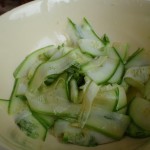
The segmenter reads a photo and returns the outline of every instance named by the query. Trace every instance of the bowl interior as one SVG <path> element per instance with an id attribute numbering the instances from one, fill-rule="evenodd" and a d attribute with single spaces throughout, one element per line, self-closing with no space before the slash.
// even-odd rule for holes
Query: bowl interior
<path id="1" fill-rule="evenodd" d="M 67 19 L 68 17 L 75 21 L 79 23 L 84 16 L 89 20 L 96 31 L 99 35 L 103 35 L 105 33 L 110 37 L 111 41 L 117 41 L 130 44 L 130 50 L 132 51 L 139 47 L 143 47 L 148 50 L 150 50 L 150 1 L 148 0 L 139 1 L 135 0 L 119 0 L 73 0 L 37 0 L 19 7 L 5 14 L 0 17 L 0 70 L 1 74 L 0 83 L 0 96 L 5 99 L 9 99 L 13 86 L 14 81 L 13 76 L 13 72 L 18 64 L 24 59 L 24 57 L 32 51 L 50 44 L 59 44 L 65 42 L 67 38 L 66 29 L 67 31 Z M 120 149 L 124 150 L 128 148 L 132 150 L 138 147 L 149 139 L 145 139 L 141 140 L 129 138 L 126 138 L 122 140 L 114 143 L 103 145 L 97 147 L 89 148 L 92 150 L 97 150 L 104 149 L 102 150 L 115 149 Z M 49 136 L 45 142 L 43 150 L 57 150 L 60 148 L 63 150 L 68 150 L 66 149 L 75 150 L 77 149 L 82 150 L 90 149 L 85 147 L 76 146 L 60 144 L 55 138 Z M 7 125 L 3 130 L 7 131 L 8 127 Z M 5 120 L 9 122 L 10 118 Z M 17 145 L 15 149 L 19 149 Z M 7 118 L 8 116 L 5 114 Z"/>

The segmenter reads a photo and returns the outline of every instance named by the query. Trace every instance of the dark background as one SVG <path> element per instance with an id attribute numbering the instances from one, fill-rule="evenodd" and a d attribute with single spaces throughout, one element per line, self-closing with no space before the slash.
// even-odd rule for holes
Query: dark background
<path id="1" fill-rule="evenodd" d="M 18 6 L 31 1 L 33 0 L 0 0 L 0 15 L 1 15 L 6 12 Z"/>

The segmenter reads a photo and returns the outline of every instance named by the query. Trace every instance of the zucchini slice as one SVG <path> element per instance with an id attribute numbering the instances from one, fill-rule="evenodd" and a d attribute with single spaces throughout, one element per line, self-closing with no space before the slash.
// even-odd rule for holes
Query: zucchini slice
<path id="1" fill-rule="evenodd" d="M 96 64 L 100 66 L 95 67 L 95 66 L 94 64 L 92 69 L 92 63 L 94 62 L 91 62 L 87 64 L 82 67 L 83 72 L 92 79 L 95 83 L 100 84 L 106 83 L 115 73 L 117 68 L 118 68 L 119 62 L 119 60 L 117 59 L 113 59 L 108 57 L 104 56 L 103 58 L 102 56 L 98 59 L 102 59 L 103 60 L 104 57 L 105 57 L 105 61 L 103 61 L 102 62 L 104 63 Z M 89 68 L 91 69 L 86 69 Z"/>
<path id="2" fill-rule="evenodd" d="M 139 97 L 135 97 L 137 98 L 134 98 L 130 104 L 129 109 L 129 114 L 135 123 L 136 124 L 140 127 L 145 130 L 150 131 L 150 103 L 149 101 Z"/>
<path id="3" fill-rule="evenodd" d="M 14 77 L 16 78 L 27 77 L 28 75 L 28 78 L 31 78 L 34 72 L 39 65 L 44 62 L 48 60 L 57 49 L 55 46 L 51 45 L 52 46 L 48 46 L 35 51 L 28 55 L 16 69 L 14 73 Z"/>
<path id="4" fill-rule="evenodd" d="M 44 81 L 47 76 L 55 74 L 59 74 L 63 72 L 64 70 L 68 69 L 71 65 L 75 64 L 76 56 L 75 52 L 73 52 L 79 49 L 74 49 L 76 50 L 73 50 L 62 57 L 58 59 L 50 61 L 47 62 L 42 64 L 38 67 L 34 73 L 34 74 L 31 80 L 30 79 L 29 87 L 30 91 L 34 91 L 38 90 L 38 89 Z"/>
<path id="5" fill-rule="evenodd" d="M 101 108 L 93 107 L 91 111 L 91 113 L 87 121 L 85 126 L 89 127 L 90 128 L 106 135 L 115 139 L 121 139 L 125 133 L 126 130 L 129 124 L 130 120 L 130 118 L 128 116 L 114 112 L 109 111 Z"/>
<path id="6" fill-rule="evenodd" d="M 73 103 L 80 103 L 79 98 L 79 93 L 78 89 L 77 82 L 75 79 L 71 79 L 70 84 L 70 98 Z"/>
<path id="7" fill-rule="evenodd" d="M 11 98 L 9 102 L 9 110 L 8 110 L 10 115 L 14 118 L 15 122 L 22 131 L 28 136 L 32 138 L 38 139 L 45 140 L 45 139 L 47 132 L 46 128 L 33 116 L 31 112 L 26 99 L 24 99 L 25 97 L 25 95 L 24 95 L 27 89 L 27 85 L 24 79 L 25 78 L 20 78 L 18 79 L 17 79 L 15 84 L 14 89 L 12 93 Z"/>
<path id="8" fill-rule="evenodd" d="M 98 35 L 97 35 L 92 26 L 86 18 L 83 18 L 83 21 L 81 26 L 82 28 L 82 38 L 93 39 L 93 40 L 97 40 L 102 42 L 102 41 Z"/>
<path id="9" fill-rule="evenodd" d="M 106 55 L 106 52 L 103 48 L 104 45 L 99 41 L 95 40 L 87 39 L 80 39 L 78 42 L 80 48 L 83 53 L 86 53 L 90 55 L 95 57 L 103 55 Z"/>
<path id="10" fill-rule="evenodd" d="M 61 116 L 65 116 L 65 115 L 69 117 L 76 116 L 79 111 L 80 108 L 76 108 L 79 106 L 74 105 L 76 104 L 71 103 L 68 97 L 66 85 L 67 74 L 65 73 L 64 73 L 52 84 L 42 91 L 41 92 L 39 91 L 33 93 L 29 91 L 26 92 L 26 96 L 30 107 L 34 112 L 41 113 L 49 115 Z"/>
<path id="11" fill-rule="evenodd" d="M 127 132 L 126 132 L 128 136 L 130 136 L 136 138 L 145 138 L 150 136 L 150 131 L 147 131 L 143 129 L 138 126 L 133 122 L 131 122 L 127 129 Z"/>
<path id="12" fill-rule="evenodd" d="M 150 73 L 150 66 L 145 66 L 141 67 L 132 67 L 127 70 L 124 76 L 124 79 L 127 83 L 128 84 L 136 88 L 142 92 L 143 94 L 144 90 L 143 92 L 144 88 L 144 83 L 146 83 L 148 81 Z"/>
<path id="13" fill-rule="evenodd" d="M 101 133 L 99 133 L 93 130 L 87 128 L 83 128 L 83 129 L 73 126 L 73 123 L 63 120 L 60 119 L 56 121 L 54 127 L 54 136 L 58 137 L 62 142 L 76 144 L 76 145 L 89 146 L 95 146 L 101 144 L 108 143 L 113 141 L 115 140 Z"/>
<path id="14" fill-rule="evenodd" d="M 46 128 L 33 116 L 28 106 L 26 101 L 21 99 L 18 97 L 14 97 L 13 100 L 13 104 L 12 101 L 9 109 L 9 111 L 10 115 L 14 117 L 15 122 L 22 131 L 28 136 L 32 138 L 38 139 L 45 140 L 47 132 Z"/>
<path id="15" fill-rule="evenodd" d="M 31 112 L 27 111 L 23 111 L 23 112 L 19 114 L 20 115 L 16 117 L 15 122 L 22 131 L 28 136 L 34 139 L 38 139 L 45 140 L 47 132 L 47 129 L 44 127 L 43 126 L 32 114 Z"/>
<path id="16" fill-rule="evenodd" d="M 116 111 L 117 113 L 126 114 L 127 112 L 127 108 L 129 107 L 125 106 Z"/>
<path id="17" fill-rule="evenodd" d="M 68 24 L 71 31 L 70 30 L 69 34 L 71 38 L 71 39 L 75 45 L 78 45 L 78 40 L 81 39 L 87 39 L 96 40 L 102 43 L 103 45 L 103 42 L 96 33 L 93 29 L 92 27 L 86 18 L 83 18 L 82 23 L 81 25 L 78 25 L 74 23 L 71 19 L 68 19 Z"/>
<path id="18" fill-rule="evenodd" d="M 11 116 L 5 111 L 0 107 L 0 112 L 1 110 L 0 116 L 1 122 L 0 135 L 0 139 L 2 143 L 3 143 L 7 150 L 8 149 L 23 150 L 27 149 L 34 150 L 41 150 L 43 143 L 44 142 L 40 139 L 33 139 L 28 136 L 25 135 L 24 132 L 21 131 L 15 123 Z"/>
<path id="19" fill-rule="evenodd" d="M 131 67 L 138 67 L 150 65 L 150 58 L 149 60 L 150 53 L 142 48 L 139 48 L 129 56 L 125 65 L 125 66 L 127 69 Z"/>
<path id="20" fill-rule="evenodd" d="M 94 100 L 93 105 L 94 106 L 100 107 L 110 111 L 114 111 L 116 108 L 116 106 L 118 101 L 118 97 L 119 91 L 118 93 L 118 89 L 116 86 L 116 88 L 104 91 L 99 90 Z"/>
<path id="21" fill-rule="evenodd" d="M 26 102 L 24 101 L 25 97 L 25 95 L 24 97 L 26 91 L 28 87 L 28 79 L 24 78 L 19 78 L 15 80 L 15 82 L 12 93 L 10 98 L 8 110 L 9 114 L 13 114 L 19 110 L 22 110 L 24 107 L 27 108 L 26 106 Z M 22 97 L 21 99 L 19 98 Z"/>
<path id="22" fill-rule="evenodd" d="M 124 65 L 121 61 L 116 71 L 112 77 L 108 80 L 108 83 L 119 83 L 117 84 L 121 83 L 124 71 Z"/>
<path id="23" fill-rule="evenodd" d="M 57 51 L 55 51 L 55 53 L 51 56 L 49 60 L 51 60 L 51 61 L 62 57 L 68 53 L 74 48 L 70 47 L 69 47 L 62 45 L 63 46 L 58 46 Z"/>
<path id="24" fill-rule="evenodd" d="M 66 88 L 66 79 L 67 75 L 65 74 L 63 74 L 53 83 L 45 89 L 43 90 L 46 90 L 42 92 L 38 91 L 33 93 L 29 91 L 26 92 L 26 96 L 31 109 L 36 112 L 38 113 L 42 112 L 43 113 L 53 114 L 64 111 L 68 105 L 69 101 Z"/>
<path id="25" fill-rule="evenodd" d="M 113 46 L 117 52 L 118 53 L 120 57 L 122 62 L 124 63 L 122 64 L 126 64 L 126 63 L 128 56 L 129 47 L 128 44 L 124 44 L 119 42 L 115 42 L 112 44 L 112 48 Z"/>
<path id="26" fill-rule="evenodd" d="M 122 86 L 118 85 L 115 86 L 118 87 L 118 102 L 116 106 L 115 111 L 118 111 L 124 107 L 127 106 L 127 98 L 125 90 Z"/>
<path id="27" fill-rule="evenodd" d="M 94 82 L 92 80 L 91 82 L 87 88 L 83 98 L 83 102 L 82 104 L 81 111 L 80 111 L 78 120 L 79 124 L 80 127 L 83 128 L 90 114 L 93 102 L 98 92 L 100 87 Z"/>
<path id="28" fill-rule="evenodd" d="M 51 128 L 52 128 L 52 127 L 54 124 L 55 120 L 54 116 L 47 115 L 34 112 L 32 112 L 33 116 L 44 126 L 47 130 Z"/>

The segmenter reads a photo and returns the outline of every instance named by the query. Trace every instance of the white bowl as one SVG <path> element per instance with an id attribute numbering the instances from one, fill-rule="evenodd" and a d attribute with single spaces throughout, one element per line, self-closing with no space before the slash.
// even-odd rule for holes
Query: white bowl
<path id="1" fill-rule="evenodd" d="M 148 50 L 150 50 L 150 0 L 36 0 L 15 9 L 1 16 L 0 17 L 0 98 L 9 99 L 14 81 L 13 76 L 13 72 L 18 64 L 19 64 L 28 53 L 44 46 L 51 44 L 57 44 L 65 41 L 67 18 L 68 17 L 78 23 L 80 22 L 83 17 L 87 18 L 93 26 L 96 31 L 99 35 L 103 35 L 105 33 L 110 37 L 111 41 L 118 41 L 127 43 L 131 46 L 131 50 L 134 50 L 138 47 L 143 47 Z M 127 137 L 120 141 L 95 147 L 89 148 L 79 146 L 75 146 L 67 144 L 61 144 L 53 137 L 49 136 L 44 145 L 42 150 L 59 150 L 57 149 L 66 150 L 105 150 L 132 150 L 136 149 L 141 150 L 145 148 L 145 150 L 150 149 L 149 139 L 134 139 Z M 2 112 L 0 116 L 0 142 L 2 146 L 12 150 L 20 150 L 27 147 L 27 145 L 23 145 L 22 141 L 19 141 L 19 136 L 23 136 L 18 130 L 18 135 L 13 134 L 13 129 L 16 128 L 11 118 L 6 113 Z M 39 142 L 30 141 L 29 145 L 33 148 L 39 147 Z M 4 150 L 5 149 L 0 147 L 0 150 Z M 5 138 L 9 136 L 9 139 Z"/>

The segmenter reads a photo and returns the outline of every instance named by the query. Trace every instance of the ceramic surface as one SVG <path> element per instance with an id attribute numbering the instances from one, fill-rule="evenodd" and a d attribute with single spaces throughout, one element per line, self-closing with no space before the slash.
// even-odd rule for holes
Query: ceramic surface
<path id="1" fill-rule="evenodd" d="M 148 50 L 150 50 L 150 0 L 37 0 L 19 7 L 1 16 L 0 17 L 0 98 L 9 99 L 14 81 L 13 76 L 13 72 L 18 64 L 22 61 L 25 56 L 31 52 L 37 49 L 50 44 L 59 44 L 66 41 L 67 17 L 79 23 L 83 17 L 86 17 L 91 23 L 99 35 L 103 35 L 105 33 L 110 37 L 111 41 L 118 41 L 127 43 L 131 46 L 130 50 L 134 50 L 139 47 L 143 47 Z M 126 150 L 126 149 L 130 150 L 139 149 L 137 150 L 150 149 L 149 139 L 137 140 L 139 139 L 126 138 L 120 141 L 95 147 L 89 148 L 77 146 L 61 144 L 53 137 L 49 136 L 44 145 L 42 150 L 81 150 Z M 12 150 L 31 149 L 40 149 L 41 142 L 37 141 L 31 141 L 25 137 L 18 131 L 16 136 L 13 131 L 16 127 L 11 118 L 10 119 L 4 111 L 0 115 L 0 140 L 2 145 Z M 19 139 L 18 137 L 24 138 L 24 143 Z M 1 146 L 0 150 L 4 150 Z"/>

